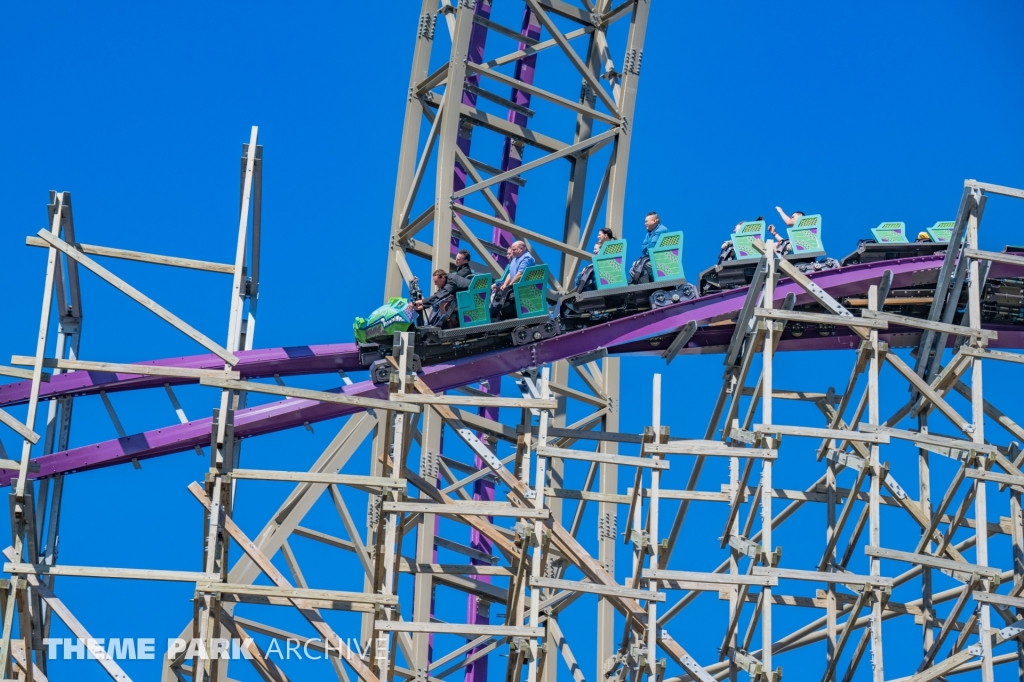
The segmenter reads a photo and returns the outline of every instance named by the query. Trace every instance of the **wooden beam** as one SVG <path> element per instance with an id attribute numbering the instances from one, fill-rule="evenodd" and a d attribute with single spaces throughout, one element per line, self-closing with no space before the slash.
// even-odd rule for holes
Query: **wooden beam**
<path id="1" fill-rule="evenodd" d="M 421 563 L 415 563 L 407 557 L 401 557 L 400 572 L 414 574 L 447 575 L 468 575 L 510 577 L 514 575 L 513 571 L 507 567 L 490 565 L 425 564 Z"/>
<path id="2" fill-rule="evenodd" d="M 30 573 L 25 576 L 31 586 L 76 637 L 80 640 L 88 640 L 93 639 L 91 635 L 65 604 L 54 594 L 50 588 L 35 575 Z M 126 673 L 122 670 L 112 658 L 104 657 L 97 657 L 97 661 L 114 681 L 130 680 Z M 11 546 L 2 551 L 9 560 L 14 557 L 14 552 Z"/>
<path id="3" fill-rule="evenodd" d="M 855 326 L 860 328 L 884 330 L 888 328 L 888 323 L 883 320 L 868 320 L 866 313 L 860 317 L 848 317 L 825 313 L 815 313 L 800 311 L 791 311 L 775 309 L 756 308 L 754 313 L 757 318 L 818 324 Z"/>
<path id="4" fill-rule="evenodd" d="M 755 433 L 762 433 L 837 440 L 842 441 L 853 441 L 884 444 L 888 444 L 890 440 L 888 435 L 883 433 L 868 433 L 854 430 L 821 428 L 817 427 L 803 427 L 768 424 L 755 424 L 754 429 Z"/>
<path id="5" fill-rule="evenodd" d="M 966 477 L 971 479 L 994 482 L 1006 485 L 1011 485 L 1024 490 L 1024 476 L 1013 474 L 1004 474 L 995 472 L 971 469 L 967 469 L 965 473 Z"/>
<path id="6" fill-rule="evenodd" d="M 971 179 L 969 179 L 964 182 L 965 188 L 971 189 L 976 188 L 981 190 L 986 193 L 996 194 L 1011 197 L 1024 199 L 1024 190 L 1007 186 L 998 185 L 990 183 L 981 182 Z"/>
<path id="7" fill-rule="evenodd" d="M 190 378 L 200 379 L 206 377 L 238 380 L 240 376 L 239 372 L 235 371 L 189 368 L 166 367 L 155 365 L 150 365 L 119 363 L 74 360 L 51 358 L 43 358 L 43 367 L 69 370 L 107 372 L 113 373 Z M 36 361 L 33 356 L 12 355 L 11 364 L 31 366 Z"/>
<path id="8" fill-rule="evenodd" d="M 932 555 L 915 553 L 893 550 L 875 546 L 867 546 L 864 553 L 870 557 L 893 560 L 963 573 L 975 573 L 982 577 L 989 578 L 998 578 L 1003 571 L 997 568 L 940 558 Z"/>
<path id="9" fill-rule="evenodd" d="M 452 394 L 429 396 L 418 394 L 407 394 L 402 396 L 402 400 L 409 403 L 425 405 L 458 405 L 478 407 L 498 407 L 536 409 L 548 409 L 552 410 L 557 408 L 557 400 L 551 399 L 534 399 L 507 397 L 483 397 Z"/>
<path id="10" fill-rule="evenodd" d="M 207 582 L 219 580 L 219 574 L 198 572 L 145 569 L 110 568 L 81 566 L 32 564 L 26 563 L 8 563 L 3 564 L 3 572 L 16 574 L 123 579 L 129 579 L 186 582 Z"/>
<path id="11" fill-rule="evenodd" d="M 930 402 L 963 432 L 967 434 L 972 426 L 937 392 L 895 353 L 884 353 L 884 359 L 889 363 L 901 374 Z"/>
<path id="12" fill-rule="evenodd" d="M 530 577 L 530 583 L 531 587 L 573 591 L 606 596 L 614 596 L 627 597 L 643 601 L 651 601 L 662 602 L 666 601 L 666 594 L 645 590 L 603 585 L 592 583 L 541 577 Z"/>
<path id="13" fill-rule="evenodd" d="M 291 599 L 312 599 L 316 600 L 387 605 L 398 605 L 398 595 L 371 594 L 364 592 L 353 592 L 317 589 L 308 589 L 272 586 L 210 582 L 198 582 L 196 586 L 196 592 L 241 595 L 279 597 Z"/>
<path id="14" fill-rule="evenodd" d="M 13 416 L 0 408 L 0 422 L 17 432 L 21 437 L 27 440 L 34 445 L 39 441 L 39 435 L 37 434 Z"/>
<path id="15" fill-rule="evenodd" d="M 1019 364 L 1024 364 L 1024 354 L 971 347 L 965 345 L 959 349 L 959 354 L 970 357 L 1003 361 Z"/>
<path id="16" fill-rule="evenodd" d="M 998 339 L 998 332 L 992 331 L 921 319 L 888 312 L 866 310 L 861 312 L 864 320 L 885 321 L 890 323 L 909 327 L 929 330 L 937 332 L 959 336 L 973 336 L 993 340 Z"/>
<path id="17" fill-rule="evenodd" d="M 5 376 L 9 377 L 29 380 L 31 381 L 33 377 L 33 371 L 3 366 L 0 366 L 0 376 Z M 51 378 L 50 373 L 42 373 L 41 380 L 44 382 L 49 382 Z"/>
<path id="18" fill-rule="evenodd" d="M 238 364 L 239 360 L 234 354 L 228 351 L 127 283 L 58 237 L 45 230 L 40 230 L 39 234 L 47 243 L 92 272 L 197 342 L 223 359 L 232 366 Z"/>
<path id="19" fill-rule="evenodd" d="M 84 254 L 102 256 L 134 261 L 226 274 L 233 274 L 234 265 L 207 261 L 168 256 L 108 247 L 78 243 L 73 243 L 72 245 Z M 44 240 L 37 237 L 29 236 L 25 240 L 28 246 L 49 248 L 49 244 Z"/>
<path id="20" fill-rule="evenodd" d="M 242 593 L 238 594 L 225 593 L 218 596 L 222 603 L 250 604 L 296 608 L 293 598 Z M 303 602 L 313 609 L 320 609 L 361 613 L 374 613 L 377 607 L 372 604 L 365 604 L 356 602 L 313 599 L 304 599 Z"/>
<path id="21" fill-rule="evenodd" d="M 866 432 L 884 433 L 891 437 L 916 443 L 994 455 L 999 452 L 997 446 L 933 434 L 872 425 L 862 424 L 861 429 Z"/>
<path id="22" fill-rule="evenodd" d="M 1019 266 L 1024 267 L 1024 256 L 1006 253 L 993 252 L 967 248 L 963 252 L 964 257 L 974 259 Z"/>
<path id="23" fill-rule="evenodd" d="M 389 488 L 404 489 L 407 483 L 405 479 L 347 474 L 336 474 L 312 472 L 245 469 L 235 469 L 230 472 L 230 476 L 235 479 L 298 482 L 336 484 L 360 487 Z"/>
<path id="24" fill-rule="evenodd" d="M 679 441 L 671 441 L 666 444 L 646 444 L 643 449 L 646 453 L 663 455 L 670 454 L 688 454 L 727 457 L 752 458 L 770 460 L 777 459 L 777 449 L 733 447 L 720 441 L 702 440 L 681 440 Z"/>
<path id="25" fill-rule="evenodd" d="M 302 599 L 294 599 L 293 603 L 302 615 L 317 631 L 324 642 L 329 643 L 338 651 L 338 657 L 344 660 L 364 682 L 381 682 L 378 678 L 322 618 L 311 603 Z M 223 527 L 254 563 L 277 587 L 290 588 L 291 586 L 283 575 L 264 553 L 244 533 L 229 516 L 223 516 Z M 209 509 L 213 506 L 210 499 L 199 483 L 193 482 L 188 488 L 190 492 L 201 505 Z M 219 581 L 219 575 L 215 575 L 210 582 Z"/>
<path id="26" fill-rule="evenodd" d="M 357 406 L 369 409 L 378 409 L 414 413 L 420 413 L 420 406 L 405 402 L 361 397 L 349 395 L 252 382 L 210 378 L 201 378 L 200 385 L 274 395 Z"/>
<path id="27" fill-rule="evenodd" d="M 546 519 L 550 517 L 550 511 L 546 509 L 523 508 L 497 503 L 475 502 L 462 502 L 454 501 L 450 504 L 443 504 L 420 502 L 398 502 L 384 501 L 383 506 L 383 512 L 436 514 L 441 515 L 456 515 L 491 516 L 523 518 Z"/>
<path id="28" fill-rule="evenodd" d="M 669 461 L 643 458 L 624 455 L 615 455 L 586 451 L 549 447 L 540 447 L 537 451 L 538 457 L 550 457 L 603 463 L 644 468 L 659 469 L 670 469 Z"/>
<path id="29" fill-rule="evenodd" d="M 877 576 L 868 576 L 842 572 L 824 572 L 796 569 L 770 568 L 755 566 L 753 570 L 753 575 L 771 575 L 780 579 L 784 579 L 852 585 L 869 585 L 877 587 L 893 587 L 893 578 Z"/>
<path id="30" fill-rule="evenodd" d="M 468 635 L 475 636 L 484 635 L 506 637 L 543 637 L 546 629 L 542 627 L 528 627 L 485 625 L 455 624 L 451 623 L 394 621 L 377 620 L 374 624 L 375 629 L 382 631 L 395 632 L 420 632 L 434 634 Z"/>
<path id="31" fill-rule="evenodd" d="M 654 569 L 644 569 L 642 574 L 644 578 L 663 580 L 705 583 L 719 585 L 740 585 L 773 586 L 778 585 L 778 576 L 770 574 L 749 575 L 745 574 L 733 574 Z"/>

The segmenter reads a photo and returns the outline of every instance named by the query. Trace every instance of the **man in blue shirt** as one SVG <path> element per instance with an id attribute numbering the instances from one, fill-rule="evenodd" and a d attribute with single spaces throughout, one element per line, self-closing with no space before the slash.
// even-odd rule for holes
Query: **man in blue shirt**
<path id="1" fill-rule="evenodd" d="M 645 225 L 647 232 L 641 244 L 641 257 L 649 256 L 649 248 L 655 246 L 658 238 L 662 234 L 668 231 L 668 228 L 660 222 L 660 218 L 657 212 L 649 212 L 645 218 Z"/>
<path id="2" fill-rule="evenodd" d="M 509 248 L 509 263 L 500 283 L 496 282 L 493 286 L 494 293 L 491 303 L 491 316 L 493 320 L 504 319 L 510 319 L 515 316 L 513 301 L 511 297 L 512 286 L 520 280 L 526 268 L 536 264 L 534 257 L 527 252 L 525 242 L 516 240 Z"/>
<path id="3" fill-rule="evenodd" d="M 657 212 L 649 212 L 645 218 L 646 233 L 642 242 L 640 257 L 632 264 L 629 274 L 629 280 L 632 285 L 652 283 L 653 277 L 649 249 L 655 246 L 660 235 L 668 232 L 668 228 L 660 222 L 660 218 Z"/>
<path id="4" fill-rule="evenodd" d="M 536 264 L 534 257 L 527 251 L 524 241 L 516 241 L 510 246 L 511 255 L 506 276 L 500 284 L 499 289 L 503 290 L 518 282 L 522 276 L 524 270 L 528 267 Z"/>

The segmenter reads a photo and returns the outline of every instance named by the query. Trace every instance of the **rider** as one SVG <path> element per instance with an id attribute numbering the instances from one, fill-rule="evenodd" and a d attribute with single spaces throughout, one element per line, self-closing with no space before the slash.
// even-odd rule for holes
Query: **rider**
<path id="1" fill-rule="evenodd" d="M 503 281 L 507 276 L 509 272 L 509 264 L 512 260 L 513 256 L 512 251 L 512 247 L 510 244 L 506 250 L 505 258 L 506 260 L 506 264 L 502 272 L 497 279 L 495 284 L 492 284 L 492 295 L 496 288 L 497 282 Z"/>
<path id="2" fill-rule="evenodd" d="M 783 221 L 788 227 L 794 226 L 801 216 L 802 217 L 806 215 L 803 211 L 794 211 L 791 215 L 787 215 L 780 206 L 776 206 L 776 209 Z"/>
<path id="3" fill-rule="evenodd" d="M 653 280 L 650 264 L 649 249 L 655 246 L 660 235 L 668 232 L 668 227 L 661 223 L 660 218 L 657 212 L 653 211 L 646 214 L 645 221 L 646 234 L 641 244 L 641 255 L 633 264 L 630 269 L 630 284 L 637 284 L 647 283 Z"/>
<path id="4" fill-rule="evenodd" d="M 731 239 L 722 243 L 718 260 L 719 264 L 726 261 L 735 260 L 736 257 L 734 248 Z M 772 224 L 767 227 L 768 232 L 779 239 L 778 233 Z M 738 234 L 745 221 L 742 221 L 737 223 L 733 230 L 733 234 Z M 758 216 L 754 222 L 759 222 L 764 220 L 764 216 Z"/>
<path id="5" fill-rule="evenodd" d="M 518 282 L 522 276 L 524 270 L 528 267 L 536 264 L 535 258 L 527 251 L 525 243 L 520 240 L 516 240 L 509 248 L 510 258 L 506 276 L 501 282 L 494 285 L 499 290 L 503 290 Z"/>
<path id="6" fill-rule="evenodd" d="M 576 278 L 575 287 L 577 292 L 589 291 L 596 288 L 593 276 L 593 264 L 591 263 L 583 267 Z M 603 244 L 608 241 L 614 240 L 614 235 L 610 227 L 602 227 L 598 229 L 597 240 L 593 250 L 594 255 L 598 255 Z"/>
<path id="7" fill-rule="evenodd" d="M 520 280 L 526 268 L 536 264 L 535 258 L 527 251 L 525 243 L 517 239 L 509 248 L 508 253 L 510 257 L 508 265 L 500 283 L 496 282 L 492 285 L 493 296 L 492 301 L 492 318 L 498 316 L 507 298 L 507 294 L 512 291 L 512 286 Z"/>
<path id="8" fill-rule="evenodd" d="M 455 291 L 460 291 L 468 289 L 469 285 L 469 280 L 473 277 L 473 273 L 469 265 L 470 257 L 470 251 L 463 249 L 457 253 L 455 260 L 456 271 L 450 273 L 448 279 L 455 282 Z"/>
<path id="9" fill-rule="evenodd" d="M 442 269 L 436 269 L 432 277 L 435 291 L 429 298 L 413 302 L 413 306 L 418 312 L 427 308 L 431 310 L 428 319 L 428 325 L 435 326 L 442 321 L 441 316 L 454 300 L 457 285 L 455 280 Z"/>
<path id="10" fill-rule="evenodd" d="M 435 326 L 440 324 L 450 317 L 447 311 L 454 310 L 455 296 L 456 292 L 468 289 L 470 281 L 473 275 L 469 265 L 470 254 L 467 250 L 463 249 L 458 252 L 455 260 L 456 270 L 452 273 L 447 273 L 443 270 L 439 269 L 433 273 L 434 294 L 427 299 L 413 302 L 413 306 L 418 312 L 428 307 L 431 311 L 428 319 L 428 325 Z"/>
<path id="11" fill-rule="evenodd" d="M 776 206 L 776 209 L 783 221 L 789 227 L 793 227 L 798 221 L 802 217 L 806 215 L 804 211 L 794 211 L 791 215 L 787 215 L 780 206 Z M 782 239 L 775 230 L 774 226 L 769 226 L 769 230 L 774 237 L 778 240 L 777 252 L 780 254 L 785 254 L 792 251 L 792 246 L 789 239 Z"/>
<path id="12" fill-rule="evenodd" d="M 602 227 L 598 229 L 597 239 L 593 251 L 595 255 L 599 254 L 601 246 L 608 241 L 614 240 L 614 235 L 610 227 Z"/>
<path id="13" fill-rule="evenodd" d="M 646 214 L 645 221 L 646 234 L 641 244 L 641 257 L 649 256 L 649 248 L 655 245 L 659 236 L 668 231 L 668 227 L 661 223 L 658 213 L 653 211 Z"/>

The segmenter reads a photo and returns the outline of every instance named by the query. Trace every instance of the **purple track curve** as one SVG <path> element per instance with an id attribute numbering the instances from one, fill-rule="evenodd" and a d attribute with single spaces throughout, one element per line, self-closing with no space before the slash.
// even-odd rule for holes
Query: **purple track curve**
<path id="1" fill-rule="evenodd" d="M 286 376 L 360 370 L 357 344 L 343 343 L 237 351 L 240 362 L 235 368 L 243 379 L 277 375 Z M 69 395 L 77 396 L 97 393 L 102 390 L 108 392 L 157 387 L 167 384 L 175 385 L 195 383 L 194 379 L 91 371 L 77 371 L 52 377 L 51 381 L 40 385 L 40 400 Z M 206 369 L 223 369 L 224 361 L 213 353 L 139 362 L 135 364 L 177 368 Z M 0 385 L 0 407 L 27 402 L 30 389 L 30 381 Z"/>
<path id="2" fill-rule="evenodd" d="M 435 391 L 446 390 L 603 348 L 624 352 L 660 352 L 649 339 L 673 333 L 692 320 L 699 323 L 736 314 L 742 306 L 747 290 L 743 288 L 714 294 L 569 333 L 528 346 L 515 347 L 427 367 L 420 376 Z M 92 469 L 189 450 L 196 445 L 209 445 L 211 421 L 210 417 L 35 458 L 40 470 L 33 478 Z M 934 283 L 943 257 L 931 256 L 853 266 L 812 274 L 812 280 L 836 298 L 863 292 L 887 270 L 893 270 L 893 289 Z M 238 368 L 245 377 L 326 372 L 354 368 L 355 350 L 353 343 L 250 351 Z M 358 411 L 358 407 L 300 399 L 285 399 L 235 412 L 234 436 L 245 438 L 339 417 Z M 65 385 L 54 377 L 46 397 L 118 388 L 132 389 L 163 384 L 165 378 L 130 377 L 99 383 L 91 375 L 85 382 Z M 785 338 L 779 348 L 784 350 L 849 349 L 852 339 L 842 333 L 834 337 Z M 386 398 L 386 386 L 363 381 L 331 392 L 368 397 Z M 1024 328 L 996 327 L 1001 335 L 993 347 L 1024 347 Z M 789 279 L 782 279 L 776 288 L 776 299 L 781 301 L 790 291 L 796 295 L 798 305 L 810 302 L 810 296 Z M 210 355 L 151 362 L 165 366 L 217 366 Z M 712 327 L 701 330 L 706 346 L 720 345 L 728 341 L 726 331 Z M 989 277 L 1020 275 L 1020 269 L 993 263 Z M 5 398 L 25 390 L 26 381 L 5 386 Z M 8 485 L 14 472 L 0 472 L 0 485 Z M 903 332 L 894 329 L 889 335 L 897 342 Z M 705 345 L 698 339 L 690 347 Z M 97 373 L 76 372 L 69 375 Z"/>

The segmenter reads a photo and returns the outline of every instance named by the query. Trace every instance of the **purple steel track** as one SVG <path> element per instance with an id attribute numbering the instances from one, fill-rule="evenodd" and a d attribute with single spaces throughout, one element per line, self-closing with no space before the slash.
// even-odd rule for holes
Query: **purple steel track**
<path id="1" fill-rule="evenodd" d="M 357 345 L 352 343 L 296 346 L 235 352 L 241 361 L 235 368 L 243 378 L 267 377 L 276 374 L 283 376 L 360 370 Z M 196 383 L 192 379 L 91 371 L 77 371 L 52 377 L 51 381 L 41 384 L 40 400 L 69 395 L 77 396 L 97 393 L 101 390 L 109 392 L 157 387 L 166 383 L 173 385 Z M 223 370 L 224 360 L 215 355 L 206 354 L 140 362 L 135 364 L 163 367 Z M 0 385 L 0 406 L 28 402 L 30 381 Z"/>
<path id="2" fill-rule="evenodd" d="M 722 292 L 569 333 L 528 346 L 516 347 L 428 367 L 423 370 L 422 379 L 435 391 L 447 390 L 603 348 L 626 352 L 661 351 L 652 345 L 649 338 L 670 335 L 691 320 L 699 322 L 730 317 L 740 310 L 746 295 L 746 288 Z M 184 451 L 210 442 L 211 419 L 206 418 L 35 458 L 41 470 L 32 477 L 40 477 L 107 466 Z M 835 298 L 861 293 L 887 270 L 892 270 L 894 289 L 934 283 L 942 259 L 941 255 L 853 266 L 817 273 L 810 277 Z M 245 438 L 343 416 L 358 411 L 358 407 L 290 398 L 235 412 L 235 437 Z M 317 372 L 338 369 L 340 358 L 354 354 L 352 343 L 329 346 L 296 347 L 309 350 L 289 356 L 284 348 L 253 352 L 253 364 L 264 375 L 301 373 L 297 365 Z M 851 338 L 841 334 L 825 338 L 809 335 L 782 339 L 780 350 L 850 348 Z M 363 381 L 332 391 L 349 395 L 386 398 L 386 387 Z M 993 327 L 1001 333 L 993 347 L 1024 347 L 1024 327 Z M 693 349 L 723 344 L 728 341 L 725 330 L 712 327 L 703 329 L 690 345 Z M 783 278 L 775 290 L 778 301 L 792 291 L 801 305 L 811 299 L 797 284 Z M 200 366 L 211 355 L 154 362 L 169 366 Z M 130 389 L 161 384 L 163 378 L 123 379 Z M 1018 269 L 993 263 L 990 277 L 1005 277 L 1020 273 Z M 917 333 L 894 330 L 889 336 L 900 346 Z M 0 485 L 9 484 L 13 472 L 0 472 Z M 25 381 L 7 386 L 9 391 L 24 390 Z M 53 386 L 59 377 L 54 377 L 48 398 L 62 393 Z M 88 392 L 80 386 L 68 386 L 67 393 Z"/>

